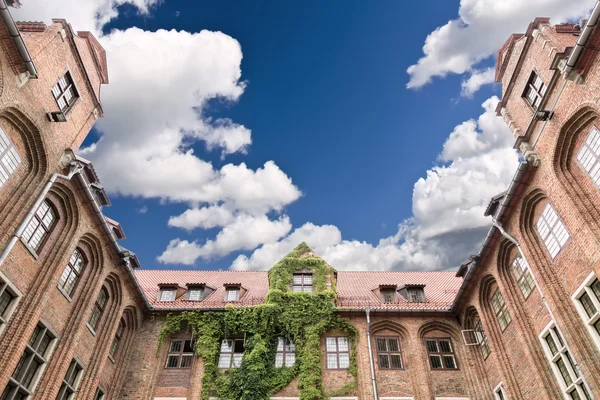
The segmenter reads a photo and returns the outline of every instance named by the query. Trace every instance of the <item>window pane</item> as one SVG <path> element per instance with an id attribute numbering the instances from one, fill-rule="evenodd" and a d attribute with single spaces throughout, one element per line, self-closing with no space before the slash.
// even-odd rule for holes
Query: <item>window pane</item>
<path id="1" fill-rule="evenodd" d="M 179 352 L 181 351 L 182 341 L 178 340 L 174 340 L 176 341 L 171 341 L 169 352 Z"/>
<path id="2" fill-rule="evenodd" d="M 327 337 L 326 340 L 326 348 L 327 352 L 336 352 L 337 350 L 336 342 L 336 338 L 332 337 Z"/>
<path id="3" fill-rule="evenodd" d="M 392 352 L 398 352 L 399 350 L 399 343 L 397 338 L 390 338 L 388 339 L 388 343 L 389 351 Z"/>
<path id="4" fill-rule="evenodd" d="M 295 353 L 287 353 L 286 356 L 286 363 L 285 365 L 289 367 L 293 366 L 295 363 Z"/>
<path id="5" fill-rule="evenodd" d="M 337 354 L 327 354 L 327 368 L 330 369 L 336 369 L 338 368 L 337 363 Z"/>
<path id="6" fill-rule="evenodd" d="M 179 363 L 179 355 L 169 355 L 167 359 L 167 363 L 166 367 L 169 368 L 177 368 Z"/>
<path id="7" fill-rule="evenodd" d="M 338 340 L 338 351 L 341 352 L 345 352 L 349 351 L 349 346 L 348 339 L 345 337 L 339 337 Z"/>
<path id="8" fill-rule="evenodd" d="M 600 301 L 600 280 L 596 279 L 591 286 L 591 288 L 595 295 L 598 300 Z"/>
<path id="9" fill-rule="evenodd" d="M 350 362 L 349 358 L 349 354 L 339 354 L 339 368 L 341 369 L 345 369 L 349 367 Z"/>
<path id="10" fill-rule="evenodd" d="M 283 353 L 276 353 L 275 362 L 275 366 L 276 368 L 280 368 L 283 366 L 284 362 L 284 357 Z"/>
<path id="11" fill-rule="evenodd" d="M 457 367 L 456 366 L 454 356 L 448 355 L 444 355 L 443 357 L 444 363 L 444 367 L 449 369 L 453 369 Z"/>
<path id="12" fill-rule="evenodd" d="M 441 352 L 448 353 L 452 352 L 452 348 L 449 340 L 440 340 L 439 342 L 440 350 Z"/>
<path id="13" fill-rule="evenodd" d="M 227 354 L 221 353 L 220 356 L 219 361 L 218 368 L 230 368 L 232 354 Z"/>
<path id="14" fill-rule="evenodd" d="M 392 354 L 390 357 L 391 361 L 391 368 L 397 369 L 401 369 L 402 367 L 402 363 L 401 356 L 396 354 Z"/>
<path id="15" fill-rule="evenodd" d="M 241 354 L 235 353 L 233 356 L 233 367 L 237 367 L 241 366 L 242 361 L 243 357 L 243 354 Z"/>
<path id="16" fill-rule="evenodd" d="M 183 352 L 186 353 L 191 353 L 195 350 L 193 350 L 192 340 L 185 340 L 184 343 Z"/>
<path id="17" fill-rule="evenodd" d="M 584 293 L 579 299 L 586 313 L 590 318 L 595 315 L 596 311 L 597 312 L 596 308 L 591 299 L 587 293 Z"/>
<path id="18" fill-rule="evenodd" d="M 306 292 L 304 293 L 308 292 L 308 293 L 312 292 L 312 286 L 306 286 L 306 284 L 303 288 L 303 292 Z"/>
<path id="19" fill-rule="evenodd" d="M 387 340 L 384 338 L 377 338 L 376 340 L 377 344 L 377 348 L 378 352 L 386 352 L 387 350 Z"/>
<path id="20" fill-rule="evenodd" d="M 558 349 L 551 335 L 550 334 L 545 337 L 545 339 L 552 355 L 556 355 L 558 353 Z"/>
<path id="21" fill-rule="evenodd" d="M 233 350 L 233 340 L 228 339 L 224 339 L 222 342 L 221 347 L 221 352 L 227 352 L 231 353 Z"/>
<path id="22" fill-rule="evenodd" d="M 382 369 L 389 369 L 390 367 L 389 355 L 379 355 L 379 367 Z"/>
<path id="23" fill-rule="evenodd" d="M 441 357 L 437 355 L 430 355 L 430 361 L 432 370 L 433 369 L 441 369 L 442 367 Z"/>
<path id="24" fill-rule="evenodd" d="M 190 368 L 192 365 L 193 356 L 191 355 L 183 355 L 181 358 L 181 368 Z"/>
<path id="25" fill-rule="evenodd" d="M 304 281 L 304 285 L 312 285 L 312 274 L 304 274 L 303 277 Z"/>
<path id="26" fill-rule="evenodd" d="M 437 343 L 435 340 L 426 340 L 428 352 L 429 352 L 433 353 L 438 352 L 438 348 Z"/>
<path id="27" fill-rule="evenodd" d="M 0 296 L 0 317 L 6 316 L 5 315 L 7 308 L 15 297 L 10 293 L 6 290 L 4 290 Z"/>
<path id="28" fill-rule="evenodd" d="M 302 285 L 302 275 L 298 274 L 294 274 L 293 277 L 293 284 L 296 285 Z"/>
<path id="29" fill-rule="evenodd" d="M 244 351 L 244 341 L 240 339 L 236 339 L 234 345 L 234 353 L 243 353 Z"/>
<path id="30" fill-rule="evenodd" d="M 565 364 L 561 357 L 556 362 L 556 364 L 558 368 L 566 386 L 570 386 L 572 384 L 572 380 L 569 374 Z"/>

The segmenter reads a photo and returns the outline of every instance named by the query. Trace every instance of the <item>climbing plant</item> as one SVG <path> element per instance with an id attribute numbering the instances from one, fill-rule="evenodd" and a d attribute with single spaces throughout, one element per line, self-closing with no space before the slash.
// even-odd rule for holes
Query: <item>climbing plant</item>
<path id="1" fill-rule="evenodd" d="M 168 315 L 160 335 L 159 348 L 165 338 L 184 329 L 190 330 L 195 340 L 196 354 L 203 359 L 204 368 L 201 400 L 214 396 L 221 400 L 268 400 L 270 395 L 287 386 L 297 376 L 300 400 L 321 400 L 350 393 L 357 388 L 356 344 L 358 331 L 335 311 L 335 282 L 333 269 L 322 259 L 314 255 L 306 243 L 302 243 L 271 268 L 268 274 L 270 287 L 265 304 L 241 308 L 227 306 L 225 310 L 208 312 L 199 310 Z M 351 344 L 350 365 L 348 371 L 354 378 L 336 392 L 326 392 L 322 379 L 321 347 L 321 336 L 330 330 L 340 331 L 348 335 Z M 247 337 L 243 359 L 239 368 L 224 370 L 218 368 L 221 340 L 227 336 L 244 333 Z M 278 337 L 286 337 L 296 345 L 296 363 L 290 367 L 275 368 L 275 357 Z M 290 291 L 293 272 L 306 271 L 313 273 L 313 293 L 295 293 Z"/>

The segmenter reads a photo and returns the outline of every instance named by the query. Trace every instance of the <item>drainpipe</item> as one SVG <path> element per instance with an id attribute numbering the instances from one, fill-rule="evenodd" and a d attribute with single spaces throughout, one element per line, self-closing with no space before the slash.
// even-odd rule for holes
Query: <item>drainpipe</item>
<path id="1" fill-rule="evenodd" d="M 373 355 L 371 342 L 370 329 L 370 309 L 367 308 L 365 311 L 367 324 L 366 333 L 367 331 L 367 338 L 369 357 L 371 373 L 371 377 L 373 389 L 374 400 L 378 400 L 377 388 L 375 375 Z"/>
<path id="2" fill-rule="evenodd" d="M 573 70 L 578 61 L 580 56 L 587 45 L 587 43 L 592 33 L 596 27 L 596 25 L 600 16 L 600 0 L 596 2 L 596 4 L 587 22 L 580 35 L 578 40 L 569 57 L 563 72 L 565 76 L 568 76 Z"/>
<path id="3" fill-rule="evenodd" d="M 76 174 L 80 175 L 80 168 L 72 163 L 69 175 L 63 175 L 56 173 L 52 175 L 37 198 L 34 204 L 5 247 L 0 255 L 0 265 L 2 265 L 5 260 L 35 214 L 53 185 L 57 178 L 69 181 Z M 4 2 L 4 0 L 0 0 L 0 4 Z"/>
<path id="4" fill-rule="evenodd" d="M 585 377 L 573 355 L 574 354 L 554 315 L 551 309 L 531 268 L 529 266 L 529 270 L 537 290 L 547 311 L 563 339 L 565 343 L 565 346 L 570 353 L 578 373 L 588 389 L 590 387 L 585 378 Z M 515 245 L 520 255 L 527 264 L 528 266 L 530 265 L 525 256 L 517 240 L 513 236 L 506 232 L 500 222 L 494 218 L 492 221 L 493 226 L 495 226 L 503 236 Z"/>
<path id="5" fill-rule="evenodd" d="M 0 0 L 0 15 L 13 42 L 17 48 L 20 56 L 31 78 L 38 78 L 38 74 L 35 65 L 34 65 L 29 52 L 17 27 L 9 11 L 5 0 Z"/>

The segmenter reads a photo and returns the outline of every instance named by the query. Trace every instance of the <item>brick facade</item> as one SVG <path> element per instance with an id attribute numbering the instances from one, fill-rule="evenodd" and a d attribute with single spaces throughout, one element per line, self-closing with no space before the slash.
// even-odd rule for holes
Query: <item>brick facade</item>
<path id="1" fill-rule="evenodd" d="M 583 27 L 572 25 L 552 26 L 547 19 L 537 18 L 523 34 L 512 35 L 498 53 L 496 78 L 503 86 L 498 112 L 508 125 L 524 158 L 507 193 L 493 199 L 488 210 L 499 228 L 492 227 L 479 254 L 469 259 L 454 273 L 400 273 L 340 272 L 328 278 L 328 288 L 337 287 L 337 311 L 357 328 L 358 387 L 345 395 L 343 399 L 374 399 L 395 399 L 495 399 L 495 389 L 510 399 L 600 398 L 600 303 L 596 302 L 596 316 L 587 316 L 580 295 L 595 292 L 590 286 L 600 274 L 600 186 L 577 157 L 594 126 L 600 128 L 600 63 L 596 59 L 600 33 L 593 32 L 573 71 L 567 75 L 562 72 Z M 0 126 L 22 161 L 0 189 L 0 293 L 8 305 L 0 310 L 0 397 L 5 398 L 56 399 L 73 358 L 83 367 L 75 382 L 77 399 L 94 399 L 99 388 L 107 399 L 199 399 L 202 394 L 203 360 L 196 356 L 187 368 L 166 368 L 168 345 L 156 349 L 167 313 L 199 308 L 212 313 L 224 308 L 227 287 L 240 284 L 240 308 L 263 303 L 270 286 L 265 272 L 133 271 L 138 265 L 135 255 L 116 244 L 120 227 L 97 212 L 108 202 L 90 163 L 74 155 L 101 112 L 100 85 L 108 83 L 106 56 L 96 39 L 87 32 L 75 33 L 65 21 L 56 20 L 49 26 L 34 22 L 17 26 L 38 70 L 38 77 L 29 76 L 5 22 L 0 24 Z M 20 226 L 32 218 L 28 212 L 42 200 L 47 201 L 56 219 L 39 247 L 27 244 Z M 553 257 L 544 241 L 538 222 L 550 203 L 569 235 Z M 77 99 L 65 112 L 66 122 L 50 122 L 47 113 L 60 111 L 51 89 L 67 71 L 75 84 Z M 41 363 L 28 378 L 17 373 L 37 345 L 29 340 L 40 325 L 52 336 Z M 442 339 L 451 343 L 457 369 L 433 369 L 425 340 Z M 398 338 L 401 369 L 381 369 L 377 346 L 377 337 Z M 321 340 L 323 383 L 330 392 L 354 379 L 346 370 L 327 370 L 325 335 Z M 64 290 L 63 272 L 76 248 L 85 260 L 73 291 Z M 539 103 L 530 105 L 525 94 L 534 72 L 542 81 Z M 211 290 L 205 300 L 191 302 L 185 293 L 195 284 Z M 296 379 L 272 397 L 293 399 L 299 395 Z M 424 287 L 425 302 L 412 303 L 405 297 L 412 287 Z M 171 302 L 159 301 L 160 287 L 174 287 L 176 299 Z M 527 263 L 521 280 L 513 268 L 514 259 L 522 256 Z M 382 303 L 383 290 L 393 288 L 393 302 Z M 189 338 L 189 334 L 182 332 L 166 340 Z M 549 349 L 548 334 L 561 349 Z M 559 367 L 563 367 L 571 382 L 565 382 Z"/>

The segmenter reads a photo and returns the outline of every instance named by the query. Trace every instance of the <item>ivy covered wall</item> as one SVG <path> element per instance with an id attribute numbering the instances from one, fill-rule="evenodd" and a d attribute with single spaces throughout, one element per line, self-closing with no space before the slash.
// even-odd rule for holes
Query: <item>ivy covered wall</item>
<path id="1" fill-rule="evenodd" d="M 358 338 L 358 332 L 348 321 L 335 312 L 335 271 L 322 259 L 314 254 L 306 243 L 302 243 L 271 268 L 268 274 L 270 287 L 265 304 L 250 307 L 236 308 L 230 305 L 223 311 L 192 311 L 168 315 L 160 336 L 160 344 L 169 336 L 183 329 L 191 330 L 196 346 L 196 354 L 203 360 L 204 368 L 201 399 L 206 400 L 212 395 L 221 400 L 268 400 L 269 396 L 287 386 L 297 376 L 300 400 L 321 400 L 352 393 L 357 387 L 356 343 Z M 321 337 L 330 330 L 341 331 L 349 337 L 351 345 L 350 365 L 348 372 L 354 377 L 349 383 L 335 392 L 327 392 L 322 379 L 322 366 Z M 240 368 L 225 370 L 217 368 L 222 338 L 240 334 L 246 334 L 246 345 L 243 359 Z M 275 356 L 278 336 L 288 338 L 296 345 L 296 363 L 290 367 L 275 368 Z M 313 273 L 313 293 L 295 293 L 290 290 L 293 272 L 304 271 Z"/>

